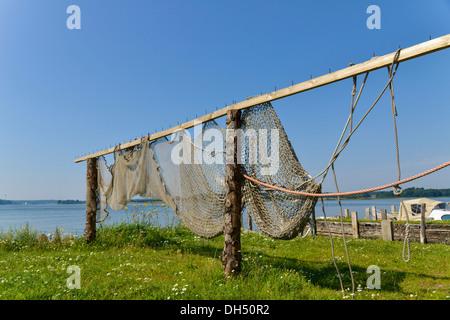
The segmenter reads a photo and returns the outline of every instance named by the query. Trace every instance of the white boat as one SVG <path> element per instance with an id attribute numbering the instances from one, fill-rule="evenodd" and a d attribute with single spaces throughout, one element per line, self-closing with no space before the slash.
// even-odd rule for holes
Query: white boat
<path id="1" fill-rule="evenodd" d="M 450 212 L 449 205 L 447 202 L 447 208 L 445 209 L 434 209 L 430 214 L 429 218 L 433 218 L 433 220 L 450 220 Z"/>
<path id="2" fill-rule="evenodd" d="M 431 220 L 450 220 L 450 208 L 449 203 L 444 202 L 430 199 L 426 198 L 418 198 L 404 201 L 407 213 L 405 211 L 402 205 L 400 203 L 400 208 L 398 216 L 398 220 L 406 220 L 406 214 L 408 214 L 410 220 L 421 220 L 421 210 L 423 203 L 425 206 L 425 218 Z"/>

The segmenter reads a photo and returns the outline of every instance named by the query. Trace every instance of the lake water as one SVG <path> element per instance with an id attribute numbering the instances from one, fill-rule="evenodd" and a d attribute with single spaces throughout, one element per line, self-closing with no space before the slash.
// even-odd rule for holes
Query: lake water
<path id="1" fill-rule="evenodd" d="M 0 232 L 6 232 L 10 229 L 18 229 L 28 224 L 29 228 L 45 234 L 54 233 L 56 229 L 60 230 L 64 235 L 68 233 L 79 236 L 84 234 L 86 218 L 86 211 L 85 204 L 62 204 L 51 203 L 47 204 L 33 204 L 21 205 L 17 204 L 11 205 L 0 205 Z M 143 203 L 130 203 L 125 210 L 117 211 L 109 210 L 109 216 L 102 224 L 110 224 L 120 222 L 130 222 L 134 219 L 143 218 L 150 219 L 157 225 L 164 226 L 178 219 L 174 215 L 172 209 L 160 203 L 148 203 L 145 207 Z"/>
<path id="2" fill-rule="evenodd" d="M 81 237 L 84 233 L 85 225 L 85 204 L 67 204 L 63 205 L 53 204 L 29 204 L 27 205 L 0 205 L 0 232 L 6 232 L 10 229 L 18 229 L 24 226 L 28 223 L 29 227 L 41 233 L 49 234 L 54 233 L 57 227 L 63 234 L 70 233 Z M 110 210 L 109 218 L 103 224 L 109 224 L 124 221 L 130 221 L 137 216 L 153 219 L 153 222 L 160 226 L 164 226 L 177 220 L 173 213 L 172 209 L 160 203 L 149 203 L 145 205 L 142 203 L 129 204 L 127 210 L 115 211 Z M 358 218 L 365 218 L 365 207 L 377 206 L 377 210 L 387 209 L 388 214 L 391 210 L 391 205 L 395 205 L 398 211 L 399 205 L 398 199 L 370 199 L 368 200 L 341 200 L 343 210 L 346 208 L 352 211 L 358 211 Z M 327 217 L 339 215 L 339 206 L 336 200 L 325 201 L 325 210 Z M 323 216 L 320 200 L 316 207 L 316 217 Z M 433 198 L 439 201 L 450 202 L 450 198 Z M 246 218 L 244 218 L 244 227 L 246 227 Z"/>

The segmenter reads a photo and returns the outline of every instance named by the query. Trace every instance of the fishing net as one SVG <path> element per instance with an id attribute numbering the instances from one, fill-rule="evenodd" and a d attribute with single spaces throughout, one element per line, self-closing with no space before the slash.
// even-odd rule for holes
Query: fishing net
<path id="1" fill-rule="evenodd" d="M 242 115 L 242 128 L 244 132 L 244 139 L 242 151 L 244 160 L 242 166 L 249 176 L 271 185 L 291 190 L 317 193 L 321 193 L 321 185 L 315 182 L 300 163 L 282 125 L 273 108 L 268 102 L 245 110 Z M 263 187 L 245 179 L 243 197 L 244 202 L 250 216 L 261 231 L 273 238 L 282 239 L 292 239 L 302 232 L 315 208 L 317 198 L 290 194 L 276 190 Z M 252 143 L 251 139 L 255 140 L 257 134 L 259 143 Z"/>
<path id="2" fill-rule="evenodd" d="M 120 210 L 125 207 L 132 197 L 138 196 L 162 201 L 170 206 L 188 228 L 198 235 L 205 238 L 213 238 L 223 233 L 224 225 L 225 197 L 227 189 L 225 181 L 225 145 L 226 131 L 213 120 L 202 124 L 200 132 L 192 137 L 188 131 L 180 131 L 172 135 L 171 139 L 163 138 L 150 141 L 146 138 L 142 138 L 141 144 L 132 150 L 114 152 L 114 164 L 108 166 L 104 157 L 98 160 L 98 177 L 101 212 L 106 216 L 108 204 L 112 210 Z M 272 106 L 268 103 L 245 110 L 242 114 L 242 128 L 240 134 L 240 143 L 242 170 L 259 180 L 284 188 L 315 193 L 321 191 L 321 185 L 315 182 L 302 167 Z M 283 239 L 292 239 L 302 232 L 308 222 L 316 203 L 316 198 L 289 194 L 262 187 L 245 179 L 243 186 L 243 210 L 251 217 L 260 231 L 274 238 Z"/>

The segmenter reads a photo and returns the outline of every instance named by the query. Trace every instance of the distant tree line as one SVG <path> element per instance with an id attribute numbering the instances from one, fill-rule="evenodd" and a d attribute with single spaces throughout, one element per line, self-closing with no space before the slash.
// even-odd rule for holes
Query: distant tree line
<path id="1" fill-rule="evenodd" d="M 0 199 L 0 205 L 14 205 L 35 204 L 84 204 L 87 202 L 83 200 L 10 200 Z M 160 200 L 150 199 L 145 199 L 139 198 L 137 199 L 131 199 L 130 202 L 160 202 Z"/>
<path id="2" fill-rule="evenodd" d="M 59 200 L 58 199 L 57 204 L 84 204 L 85 202 L 86 201 L 74 200 Z"/>
<path id="3" fill-rule="evenodd" d="M 429 189 L 412 187 L 408 188 L 402 190 L 401 196 L 407 198 L 427 198 L 446 197 L 450 197 L 450 189 Z M 391 198 L 398 198 L 394 194 L 392 189 L 388 191 L 379 191 L 350 196 L 346 196 L 345 199 L 356 199 Z"/>
<path id="4" fill-rule="evenodd" d="M 403 190 L 401 195 L 405 198 L 420 198 L 422 197 L 427 198 L 446 197 L 450 197 L 450 189 L 430 189 L 411 187 Z M 387 191 L 382 191 L 366 193 L 357 195 L 349 196 L 344 197 L 344 199 L 362 199 L 385 198 L 398 198 L 394 194 L 392 190 Z M 29 200 L 27 204 L 47 203 L 68 204 L 84 204 L 86 201 L 76 200 Z M 0 199 L 0 205 L 15 204 L 23 204 L 27 202 L 27 200 L 8 200 Z M 137 199 L 131 199 L 130 202 L 159 202 L 159 200 L 151 199 L 145 199 L 139 198 Z"/>
<path id="5" fill-rule="evenodd" d="M 85 204 L 86 202 L 87 201 L 75 200 L 59 200 L 58 199 L 57 204 Z M 159 202 L 159 200 L 150 199 L 142 198 L 137 198 L 135 199 L 131 199 L 130 202 L 138 203 L 143 202 L 143 203 L 150 202 Z"/>
<path id="6" fill-rule="evenodd" d="M 410 187 L 412 188 L 407 188 L 402 191 L 401 195 L 402 197 L 417 198 L 423 197 L 427 198 L 442 197 L 450 197 L 450 189 L 429 189 Z M 376 195 L 376 198 L 390 198 L 397 197 L 393 193 L 393 191 L 380 191 L 372 193 Z"/>

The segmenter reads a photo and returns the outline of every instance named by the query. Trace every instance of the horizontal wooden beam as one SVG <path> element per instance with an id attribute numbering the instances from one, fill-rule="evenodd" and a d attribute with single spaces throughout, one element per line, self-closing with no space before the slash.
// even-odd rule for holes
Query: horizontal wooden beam
<path id="1" fill-rule="evenodd" d="M 273 101 L 306 91 L 339 81 L 372 71 L 385 67 L 391 64 L 396 53 L 395 52 L 382 56 L 373 58 L 365 62 L 358 64 L 306 81 L 269 93 L 254 97 L 250 99 L 234 104 L 185 123 L 157 133 L 150 135 L 148 139 L 153 140 L 170 135 L 175 132 L 191 128 L 201 123 L 221 117 L 226 115 L 228 110 L 245 109 L 260 104 Z M 450 47 L 450 34 L 444 36 L 415 45 L 401 50 L 397 62 L 403 62 L 412 59 L 434 52 L 445 49 Z M 112 153 L 118 150 L 124 150 L 139 145 L 141 140 L 137 139 L 117 146 L 116 147 L 101 151 L 75 159 L 75 163 L 84 161 L 90 158 L 96 158 L 100 156 Z"/>

